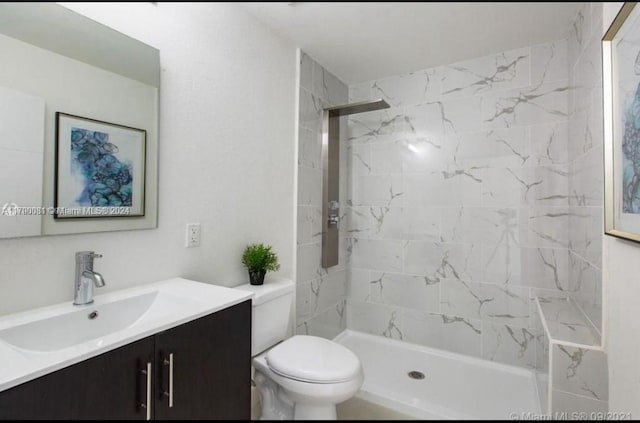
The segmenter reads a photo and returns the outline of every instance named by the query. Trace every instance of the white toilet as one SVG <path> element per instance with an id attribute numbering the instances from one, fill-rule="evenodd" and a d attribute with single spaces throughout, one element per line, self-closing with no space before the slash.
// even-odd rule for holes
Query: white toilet
<path id="1" fill-rule="evenodd" d="M 253 292 L 252 331 L 252 360 L 255 371 L 254 379 L 262 397 L 262 419 L 299 420 L 319 419 L 328 420 L 336 420 L 336 405 L 352 397 L 360 388 L 364 379 L 362 368 L 358 357 L 344 346 L 329 340 L 315 336 L 299 335 L 286 339 L 292 305 L 294 283 L 289 280 L 274 280 L 258 286 L 247 284 L 236 288 Z"/>

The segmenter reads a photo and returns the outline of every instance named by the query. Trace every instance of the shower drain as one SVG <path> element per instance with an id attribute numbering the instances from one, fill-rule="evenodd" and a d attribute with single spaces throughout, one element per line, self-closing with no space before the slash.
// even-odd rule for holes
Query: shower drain
<path id="1" fill-rule="evenodd" d="M 419 371 L 410 371 L 409 373 L 408 371 L 408 376 L 413 379 L 420 380 L 424 379 L 425 378 L 425 374 Z"/>

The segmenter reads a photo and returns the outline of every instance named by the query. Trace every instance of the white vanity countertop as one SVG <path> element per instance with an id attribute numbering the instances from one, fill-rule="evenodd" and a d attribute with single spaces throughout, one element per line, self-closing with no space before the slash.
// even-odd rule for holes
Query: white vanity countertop
<path id="1" fill-rule="evenodd" d="M 254 294 L 250 292 L 176 278 L 95 296 L 92 304 L 79 306 L 73 305 L 72 301 L 0 317 L 0 390 L 4 390 L 122 346 L 237 304 L 251 298 Z M 93 321 L 87 316 L 95 310 L 99 316 Z M 39 336 L 24 336 L 33 332 Z"/>

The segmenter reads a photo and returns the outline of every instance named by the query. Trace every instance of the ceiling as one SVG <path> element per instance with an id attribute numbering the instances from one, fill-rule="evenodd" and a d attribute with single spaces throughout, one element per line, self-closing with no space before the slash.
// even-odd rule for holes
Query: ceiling
<path id="1" fill-rule="evenodd" d="M 520 47 L 532 45 L 566 37 L 582 3 L 564 2 L 534 3 L 407 3 L 299 2 L 295 3 L 269 2 L 265 3 L 240 3 L 242 7 L 282 36 L 288 38 L 346 83 L 356 83 L 423 69 Z"/>

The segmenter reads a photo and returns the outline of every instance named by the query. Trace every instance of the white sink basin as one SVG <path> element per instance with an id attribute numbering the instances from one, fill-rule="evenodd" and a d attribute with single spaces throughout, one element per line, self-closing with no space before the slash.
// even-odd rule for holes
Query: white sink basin
<path id="1" fill-rule="evenodd" d="M 71 312 L 54 317 L 46 318 L 0 331 L 0 339 L 12 345 L 22 349 L 34 351 L 50 351 L 63 349 L 122 330 L 134 324 L 144 313 L 148 311 L 158 297 L 158 291 L 153 292 L 99 305 L 88 305 L 81 310 Z"/>
<path id="2" fill-rule="evenodd" d="M 80 306 L 73 305 L 71 301 L 65 303 L 7 316 L 0 318 L 0 373 L 0 391 L 124 345 L 250 299 L 253 293 L 177 278 L 96 296 L 94 303 Z"/>

